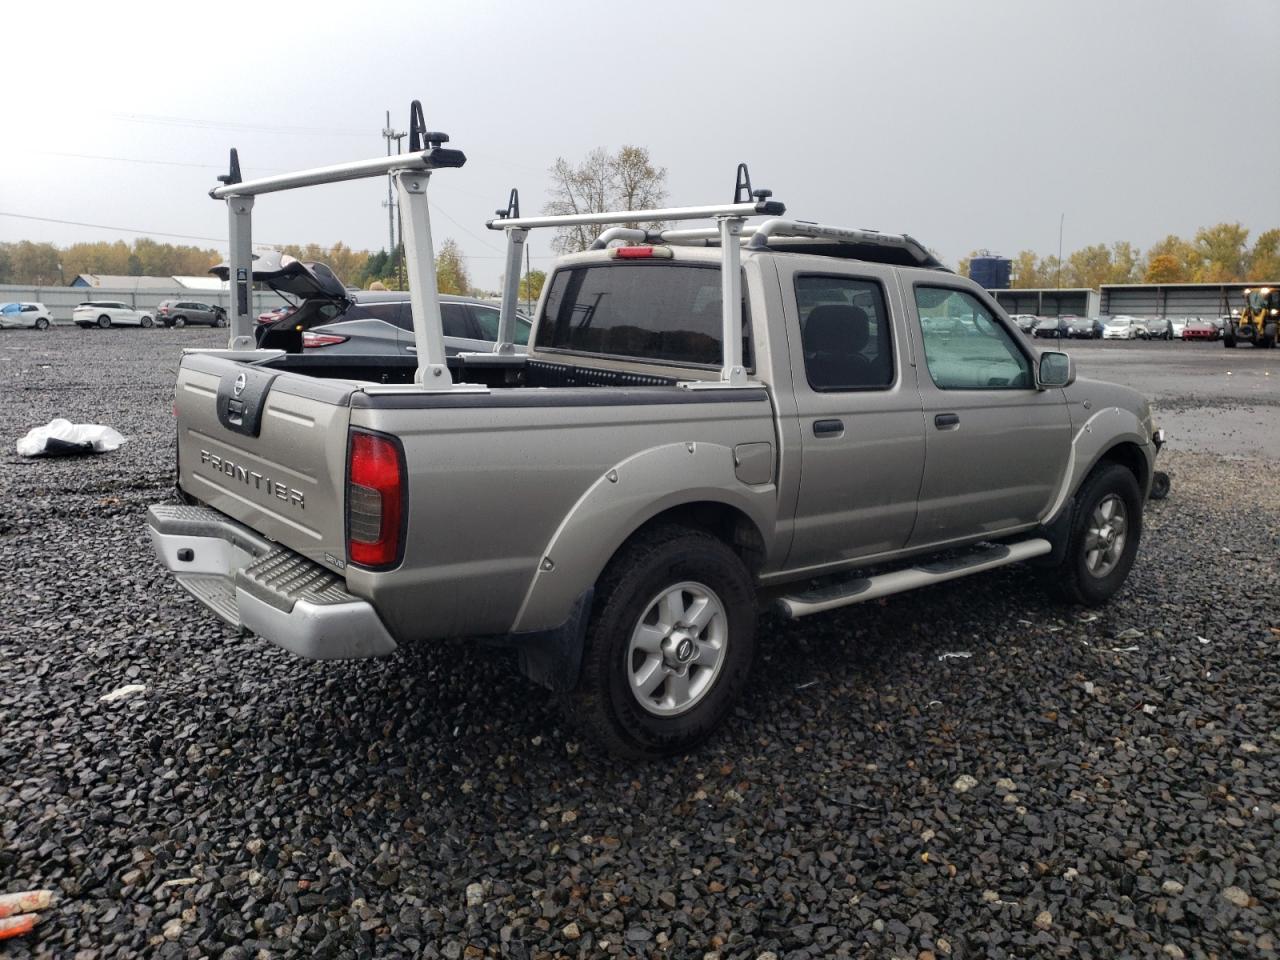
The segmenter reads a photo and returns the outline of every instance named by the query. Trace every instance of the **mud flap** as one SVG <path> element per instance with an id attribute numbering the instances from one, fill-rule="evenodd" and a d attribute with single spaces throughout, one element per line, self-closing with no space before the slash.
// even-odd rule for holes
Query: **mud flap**
<path id="1" fill-rule="evenodd" d="M 1075 507 L 1075 498 L 1073 495 L 1064 505 L 1055 519 L 1050 523 L 1042 526 L 1039 533 L 1052 544 L 1052 549 L 1049 553 L 1026 561 L 1032 566 L 1050 568 L 1060 565 L 1065 554 L 1070 534 Z"/>
<path id="2" fill-rule="evenodd" d="M 568 619 L 558 627 L 547 630 L 513 634 L 506 637 L 502 643 L 516 647 L 521 672 L 529 679 L 556 693 L 566 693 L 572 691 L 576 685 L 581 670 L 586 630 L 590 616 L 594 593 L 594 587 L 587 589 L 576 601 Z"/>

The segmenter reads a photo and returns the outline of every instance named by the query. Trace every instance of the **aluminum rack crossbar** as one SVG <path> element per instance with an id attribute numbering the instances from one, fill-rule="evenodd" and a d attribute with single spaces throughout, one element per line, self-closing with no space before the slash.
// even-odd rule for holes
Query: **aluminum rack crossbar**
<path id="1" fill-rule="evenodd" d="M 414 144 L 427 144 L 408 153 L 310 169 L 247 181 L 241 179 L 237 151 L 231 150 L 230 173 L 220 179 L 224 184 L 209 191 L 211 197 L 227 201 L 230 233 L 229 270 L 232 286 L 229 350 L 251 352 L 256 348 L 250 311 L 253 278 L 252 209 L 257 195 L 340 182 L 390 175 L 396 187 L 403 221 L 403 236 L 415 348 L 419 364 L 414 378 L 417 387 L 428 390 L 483 390 L 480 385 L 454 384 L 446 360 L 426 189 L 432 170 L 461 167 L 467 160 L 461 151 L 438 146 L 449 138 L 443 134 L 429 134 L 420 130 L 420 107 L 415 100 L 411 109 Z"/>
<path id="2" fill-rule="evenodd" d="M 434 148 L 415 153 L 375 158 L 315 168 L 219 186 L 208 191 L 213 199 L 226 199 L 233 196 L 252 196 L 310 186 L 381 176 L 399 170 L 425 171 L 462 165 L 457 158 L 465 160 L 460 151 Z"/>
<path id="3" fill-rule="evenodd" d="M 521 250 L 530 229 L 599 224 L 620 224 L 634 222 L 715 219 L 714 235 L 718 236 L 723 253 L 721 269 L 722 321 L 722 364 L 720 380 L 716 384 L 694 383 L 690 386 L 743 386 L 749 383 L 743 361 L 741 299 L 741 238 L 746 217 L 763 215 L 777 216 L 785 212 L 785 205 L 766 198 L 753 202 L 740 202 L 724 205 L 648 209 L 537 217 L 501 216 L 486 222 L 489 229 L 506 231 L 508 240 L 507 270 L 495 352 L 508 352 L 513 328 Z M 645 237 L 644 231 L 624 229 L 628 238 Z"/>

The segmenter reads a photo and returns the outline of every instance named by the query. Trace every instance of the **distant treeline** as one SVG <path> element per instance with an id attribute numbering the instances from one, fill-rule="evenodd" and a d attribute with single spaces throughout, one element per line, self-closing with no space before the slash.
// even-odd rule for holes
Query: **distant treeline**
<path id="1" fill-rule="evenodd" d="M 0 283 L 33 286 L 69 285 L 79 274 L 134 276 L 201 276 L 225 257 L 215 249 L 159 242 L 145 237 L 129 243 L 123 241 L 72 244 L 66 247 L 28 241 L 0 244 Z M 386 251 L 355 251 L 340 242 L 326 248 L 316 244 L 283 246 L 282 251 L 304 260 L 325 262 L 347 285 L 366 288 L 377 281 L 389 289 L 403 281 L 403 269 L 397 258 Z M 469 293 L 465 263 L 455 242 L 447 239 L 441 246 L 437 266 L 442 293 Z"/>
<path id="2" fill-rule="evenodd" d="M 1047 288 L 1051 287 L 1098 288 L 1101 284 L 1207 282 L 1270 281 L 1280 279 L 1280 229 L 1271 229 L 1259 234 L 1251 247 L 1248 242 L 1249 231 L 1239 223 L 1222 223 L 1198 230 L 1191 242 L 1171 234 L 1144 252 L 1126 241 L 1087 246 L 1072 253 L 1060 263 L 1057 256 L 1040 256 L 1030 250 L 1021 251 L 1013 260 L 1011 286 L 1015 288 Z M 967 275 L 970 259 L 983 253 L 975 251 L 960 261 L 957 272 Z"/>

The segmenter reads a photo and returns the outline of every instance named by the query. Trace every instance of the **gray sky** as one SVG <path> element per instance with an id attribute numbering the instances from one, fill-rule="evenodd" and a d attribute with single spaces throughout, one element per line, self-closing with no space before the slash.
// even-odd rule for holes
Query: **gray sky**
<path id="1" fill-rule="evenodd" d="M 547 198 L 547 169 L 559 155 L 575 161 L 596 146 L 643 145 L 667 171 L 670 204 L 728 202 L 738 161 L 798 218 L 912 234 L 953 262 L 971 249 L 1056 251 L 1059 214 L 1065 213 L 1065 249 L 1124 239 L 1141 245 L 1222 221 L 1240 221 L 1254 233 L 1280 225 L 1280 87 L 1271 63 L 1280 44 L 1280 2 L 900 2 L 588 2 L 240 3 L 33 3 L 6 6 L 6 91 L 0 110 L 0 211 L 212 239 L 180 241 L 225 248 L 226 208 L 205 195 L 235 145 L 247 176 L 381 155 L 384 110 L 405 130 L 409 100 L 422 99 L 428 127 L 448 132 L 469 159 L 464 170 L 438 172 L 431 185 L 436 241 L 453 236 L 466 252 L 473 283 L 497 287 L 502 240 L 482 227 L 513 185 L 521 189 L 523 213 L 537 212 Z M 254 211 L 256 241 L 386 246 L 385 181 L 365 181 L 260 198 Z M 0 217 L 0 240 L 129 240 L 138 234 Z M 534 256 L 546 258 L 548 236 L 535 234 Z"/>

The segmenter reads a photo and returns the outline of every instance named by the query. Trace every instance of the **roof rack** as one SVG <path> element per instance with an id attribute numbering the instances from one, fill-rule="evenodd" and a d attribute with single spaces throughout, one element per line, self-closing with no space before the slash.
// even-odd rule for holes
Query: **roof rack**
<path id="1" fill-rule="evenodd" d="M 943 268 L 942 264 L 918 241 L 908 235 L 887 234 L 874 230 L 843 227 L 807 221 L 794 221 L 775 218 L 756 226 L 743 226 L 741 242 L 749 250 L 770 250 L 819 253 L 827 255 L 931 268 Z M 714 228 L 677 229 L 656 231 L 622 227 L 615 227 L 601 233 L 590 249 L 600 251 L 616 240 L 640 243 L 659 243 L 681 246 L 714 247 L 719 245 L 719 234 Z M 895 251 L 897 256 L 880 254 L 876 251 Z M 811 240 L 822 249 L 809 250 Z M 804 244 L 786 244 L 787 240 L 800 241 Z"/>
<path id="2" fill-rule="evenodd" d="M 251 217 L 255 196 L 322 184 L 390 175 L 396 184 L 404 227 L 404 240 L 415 345 L 419 363 L 414 382 L 428 389 L 484 389 L 475 385 L 454 383 L 447 367 L 435 273 L 426 186 L 433 170 L 463 167 L 467 159 L 462 151 L 443 147 L 450 137 L 426 129 L 419 100 L 411 102 L 410 151 L 406 154 L 328 166 L 246 181 L 242 179 L 237 150 L 231 149 L 229 173 L 218 177 L 221 185 L 209 190 L 210 197 L 228 202 L 230 242 L 228 263 L 233 292 L 231 299 L 229 349 L 239 351 L 255 350 L 249 296 L 253 281 Z"/>
<path id="3" fill-rule="evenodd" d="M 742 352 L 742 316 L 737 306 L 741 300 L 740 240 L 746 218 L 763 215 L 776 218 L 785 212 L 785 204 L 771 199 L 772 191 L 752 189 L 746 164 L 739 164 L 736 172 L 733 204 L 600 212 L 556 216 L 520 217 L 518 192 L 512 189 L 506 208 L 496 211 L 497 216 L 485 224 L 490 229 L 507 231 L 506 273 L 495 353 L 514 352 L 512 337 L 518 293 L 522 248 L 530 229 L 595 224 L 617 224 L 640 221 L 675 221 L 715 219 L 718 226 L 700 231 L 718 237 L 723 252 L 721 273 L 723 354 L 721 376 L 719 382 L 688 384 L 692 388 L 711 386 L 743 386 L 748 384 Z M 620 229 L 644 237 L 646 232 L 631 228 L 615 228 L 610 234 Z"/>

